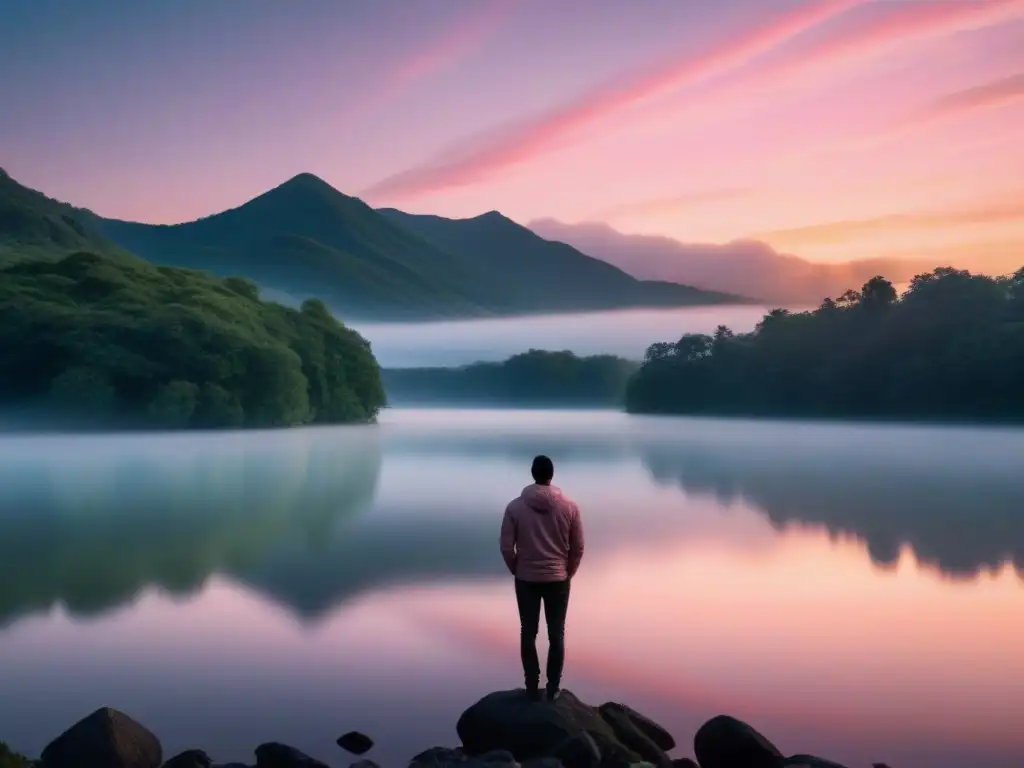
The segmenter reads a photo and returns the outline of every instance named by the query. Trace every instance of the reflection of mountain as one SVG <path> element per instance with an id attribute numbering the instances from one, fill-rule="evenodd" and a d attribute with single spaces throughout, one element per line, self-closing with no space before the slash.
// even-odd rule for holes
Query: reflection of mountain
<path id="1" fill-rule="evenodd" d="M 1024 579 L 1024 446 L 1019 433 L 978 430 L 941 430 L 894 428 L 806 427 L 809 438 L 783 442 L 801 427 L 776 426 L 776 443 L 732 438 L 651 442 L 639 448 L 644 462 L 656 480 L 679 485 L 688 494 L 712 494 L 724 503 L 742 499 L 762 509 L 776 527 L 802 523 L 824 525 L 832 535 L 851 534 L 865 541 L 873 562 L 889 567 L 897 562 L 902 545 L 909 545 L 920 562 L 938 568 L 944 575 L 962 578 L 1011 562 Z"/>
<path id="2" fill-rule="evenodd" d="M 333 430 L 193 436 L 13 439 L 0 444 L 0 559 L 6 576 L 0 585 L 0 624 L 61 602 L 74 614 L 97 614 L 126 602 L 149 585 L 177 593 L 189 593 L 199 588 L 212 573 L 245 570 L 264 560 L 268 551 L 298 538 L 315 544 L 324 539 L 341 519 L 355 515 L 373 500 L 381 462 L 377 430 L 370 427 Z"/>

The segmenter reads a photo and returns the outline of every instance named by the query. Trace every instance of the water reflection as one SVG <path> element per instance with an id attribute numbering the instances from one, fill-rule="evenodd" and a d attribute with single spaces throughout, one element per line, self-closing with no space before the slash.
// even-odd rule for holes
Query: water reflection
<path id="1" fill-rule="evenodd" d="M 878 567 L 893 568 L 908 545 L 918 561 L 951 577 L 968 578 L 1010 562 L 1024 575 L 1024 435 L 1015 431 L 633 419 L 612 413 L 458 413 L 438 411 L 392 414 L 383 427 L 235 435 L 23 438 L 0 442 L 0 562 L 19 578 L 5 578 L 0 587 L 0 625 L 62 603 L 73 615 L 94 616 L 131 601 L 149 585 L 180 596 L 195 593 L 215 573 L 251 587 L 306 620 L 318 619 L 367 590 L 435 581 L 500 577 L 504 570 L 494 554 L 495 515 L 523 483 L 521 470 L 540 449 L 557 457 L 561 476 L 588 510 L 589 560 L 594 563 L 629 548 L 652 547 L 693 534 L 715 522 L 669 505 L 633 476 L 610 489 L 609 478 L 639 462 L 659 484 L 713 500 L 721 515 L 740 502 L 762 512 L 778 530 L 798 523 L 858 538 Z"/>
<path id="2" fill-rule="evenodd" d="M 705 424 L 692 422 L 682 436 L 654 437 L 638 446 L 644 462 L 656 480 L 677 485 L 689 494 L 708 494 L 725 506 L 742 500 L 763 511 L 778 529 L 797 523 L 825 527 L 832 535 L 852 535 L 865 543 L 872 561 L 884 569 L 896 566 L 903 548 L 909 546 L 919 562 L 953 578 L 972 578 L 1010 562 L 1024 579 L 1024 439 L 1019 431 L 988 429 L 948 429 L 920 427 L 747 424 Z"/>

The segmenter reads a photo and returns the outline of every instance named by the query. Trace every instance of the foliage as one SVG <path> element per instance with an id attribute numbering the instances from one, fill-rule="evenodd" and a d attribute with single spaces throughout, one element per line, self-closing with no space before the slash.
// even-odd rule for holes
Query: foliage
<path id="1" fill-rule="evenodd" d="M 481 402 L 515 404 L 543 404 L 620 406 L 626 383 L 639 364 L 611 355 L 580 357 L 569 351 L 530 350 L 513 356 L 502 362 L 479 362 L 466 366 L 451 368 L 428 368 L 384 369 L 383 378 L 389 400 L 411 402 Z"/>
<path id="2" fill-rule="evenodd" d="M 201 272 L 132 262 L 81 252 L 57 261 L 20 261 L 0 270 L 0 408 L 34 410 L 85 424 L 171 428 L 272 427 L 311 423 L 365 422 L 373 420 L 385 401 L 378 366 L 365 339 L 336 321 L 320 301 L 308 300 L 299 311 L 259 300 L 256 286 L 241 278 L 221 280 Z"/>
<path id="3" fill-rule="evenodd" d="M 0 741 L 0 768 L 29 768 L 33 762 L 23 755 L 13 751 L 5 742 Z"/>
<path id="4" fill-rule="evenodd" d="M 644 364 L 628 384 L 626 406 L 632 412 L 862 417 L 871 418 L 1013 419 L 1024 417 L 1024 267 L 1010 278 L 992 278 L 946 267 L 916 277 L 902 297 L 882 276 L 869 280 L 860 291 L 849 290 L 836 300 L 826 299 L 816 311 L 795 313 L 777 308 L 764 317 L 752 333 L 737 335 L 721 325 L 714 335 L 686 334 L 674 343 L 656 343 L 647 348 Z"/>

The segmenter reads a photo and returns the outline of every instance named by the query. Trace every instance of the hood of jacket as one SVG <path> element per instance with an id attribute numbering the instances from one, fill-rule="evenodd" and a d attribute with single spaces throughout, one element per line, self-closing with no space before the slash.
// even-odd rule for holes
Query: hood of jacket
<path id="1" fill-rule="evenodd" d="M 525 487 L 521 494 L 521 498 L 526 505 L 533 511 L 539 514 L 548 514 L 552 509 L 556 507 L 561 497 L 558 487 L 532 484 Z"/>

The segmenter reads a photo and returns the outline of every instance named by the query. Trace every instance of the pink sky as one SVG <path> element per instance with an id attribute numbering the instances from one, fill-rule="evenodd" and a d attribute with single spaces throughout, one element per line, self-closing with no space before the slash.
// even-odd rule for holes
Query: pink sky
<path id="1" fill-rule="evenodd" d="M 8 117 L 0 125 L 0 164 L 22 182 L 106 216 L 165 223 L 194 219 L 238 204 L 304 170 L 376 205 L 464 218 L 495 208 L 521 222 L 549 216 L 571 222 L 604 218 L 622 231 L 662 234 L 690 242 L 722 242 L 754 235 L 781 249 L 820 261 L 943 253 L 965 268 L 1003 270 L 985 251 L 1024 251 L 1024 0 L 724 0 L 715 4 L 658 0 L 598 6 L 583 0 L 469 0 L 361 3 L 216 5 L 197 1 L 131 8 L 105 0 L 86 10 L 58 0 L 0 10 L 0 26 L 17 32 L 0 55 L 0 90 Z M 64 21 L 58 30 L 49 21 L 57 5 Z"/>

